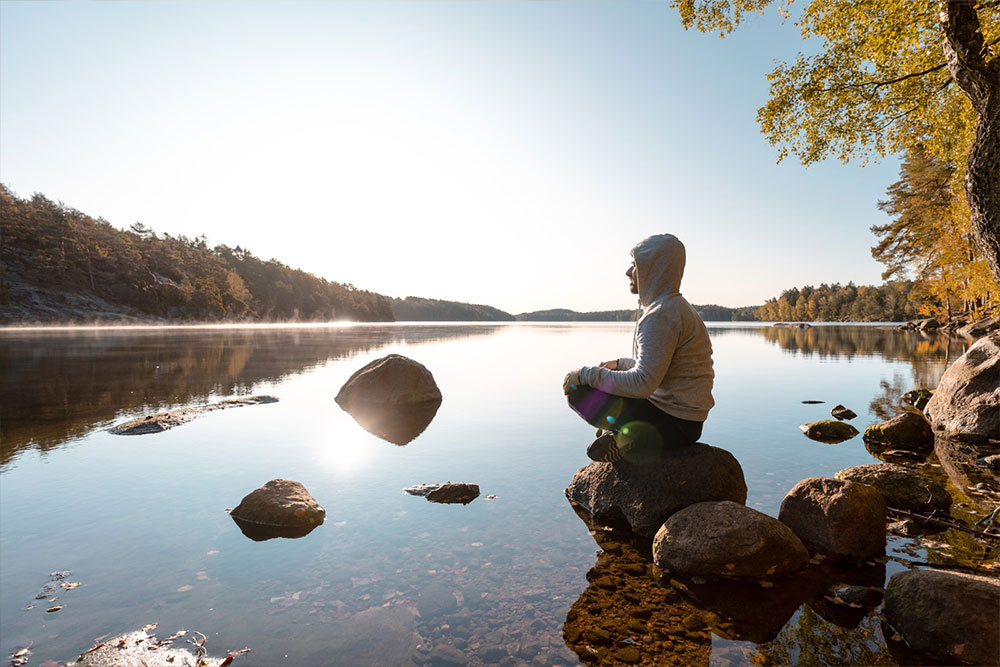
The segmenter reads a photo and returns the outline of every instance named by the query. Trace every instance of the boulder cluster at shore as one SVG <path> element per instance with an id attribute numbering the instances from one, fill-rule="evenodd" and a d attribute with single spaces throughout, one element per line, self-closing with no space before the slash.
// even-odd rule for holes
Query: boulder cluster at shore
<path id="1" fill-rule="evenodd" d="M 850 569 L 885 561 L 887 522 L 890 512 L 928 521 L 948 519 L 953 497 L 943 485 L 902 464 L 888 462 L 848 467 L 832 477 L 807 477 L 787 492 L 776 519 L 746 506 L 747 488 L 741 466 L 730 452 L 701 442 L 686 448 L 664 452 L 660 461 L 639 465 L 623 460 L 615 463 L 593 462 L 577 472 L 564 493 L 595 525 L 651 539 L 651 559 L 665 574 L 703 579 L 786 581 L 805 576 L 811 565 L 838 566 L 845 577 Z M 943 466 L 957 484 L 968 484 L 973 470 L 992 471 L 999 457 L 993 452 L 1000 443 L 1000 331 L 983 337 L 946 371 L 937 389 L 909 392 L 907 402 L 914 407 L 885 422 L 869 426 L 864 433 L 865 446 L 879 458 L 908 461 L 938 452 Z M 856 592 L 864 604 L 842 601 L 837 604 L 875 607 L 885 599 L 885 615 L 889 624 L 912 649 L 954 664 L 1000 664 L 1000 578 L 928 569 L 896 573 L 883 590 L 881 580 Z M 831 412 L 835 418 L 802 426 L 809 438 L 834 444 L 856 436 L 859 431 L 845 421 L 858 415 L 839 404 Z"/>

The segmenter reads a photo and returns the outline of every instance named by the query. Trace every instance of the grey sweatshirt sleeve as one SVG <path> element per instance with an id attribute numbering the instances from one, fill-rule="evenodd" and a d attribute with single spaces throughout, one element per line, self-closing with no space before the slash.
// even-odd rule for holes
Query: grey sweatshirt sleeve
<path id="1" fill-rule="evenodd" d="M 617 361 L 617 370 L 622 371 L 629 370 L 635 366 L 635 360 L 629 357 L 619 358 Z"/>
<path id="2" fill-rule="evenodd" d="M 614 395 L 635 398 L 648 398 L 660 385 L 668 370 L 680 337 L 680 328 L 675 321 L 659 317 L 659 313 L 650 313 L 638 323 L 636 338 L 636 362 L 626 370 L 612 371 L 598 367 L 583 367 L 580 372 L 580 378 L 582 383 Z"/>

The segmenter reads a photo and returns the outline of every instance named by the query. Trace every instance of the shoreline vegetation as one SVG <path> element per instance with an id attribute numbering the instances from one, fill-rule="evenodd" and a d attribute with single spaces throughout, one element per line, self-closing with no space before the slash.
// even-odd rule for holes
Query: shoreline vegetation
<path id="1" fill-rule="evenodd" d="M 634 320 L 637 309 L 583 312 L 560 308 L 514 314 L 490 306 L 411 296 L 395 298 L 318 277 L 272 259 L 264 261 L 239 246 L 209 246 L 204 236 L 193 238 L 158 233 L 138 222 L 125 231 L 36 193 L 30 200 L 17 197 L 6 186 L 0 185 L 0 325 L 151 324 L 317 322 L 465 321 L 470 322 L 609 322 Z M 829 285 L 794 287 L 758 306 L 729 307 L 712 304 L 693 306 L 705 321 L 904 322 L 938 314 L 918 281 L 890 280 L 880 286 Z M 948 312 L 955 320 L 962 313 Z"/>

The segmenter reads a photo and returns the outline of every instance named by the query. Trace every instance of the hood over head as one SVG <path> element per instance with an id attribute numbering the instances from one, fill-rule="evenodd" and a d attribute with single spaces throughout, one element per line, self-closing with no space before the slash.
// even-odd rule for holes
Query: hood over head
<path id="1" fill-rule="evenodd" d="M 636 266 L 636 282 L 638 287 L 640 304 L 647 305 L 660 298 L 680 293 L 679 289 L 685 265 L 686 257 L 685 248 L 681 241 L 671 234 L 659 234 L 647 238 L 641 241 L 632 249 L 631 254 Z"/>

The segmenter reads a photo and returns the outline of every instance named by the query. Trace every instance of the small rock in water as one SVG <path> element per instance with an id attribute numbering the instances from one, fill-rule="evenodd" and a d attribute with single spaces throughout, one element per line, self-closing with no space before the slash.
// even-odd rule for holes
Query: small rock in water
<path id="1" fill-rule="evenodd" d="M 464 483 L 454 483 L 448 482 L 444 484 L 420 484 L 404 488 L 404 492 L 412 495 L 425 497 L 428 501 L 437 503 L 452 504 L 456 503 L 467 504 L 479 496 L 480 491 L 478 484 Z"/>
<path id="2" fill-rule="evenodd" d="M 822 420 L 801 425 L 800 428 L 809 439 L 830 444 L 835 444 L 849 439 L 854 437 L 859 433 L 858 430 L 848 423 L 834 420 Z"/>
<path id="3" fill-rule="evenodd" d="M 832 416 L 839 420 L 850 420 L 858 416 L 855 412 L 846 407 L 841 404 L 837 404 L 831 411 Z"/>
<path id="4" fill-rule="evenodd" d="M 933 394 L 932 390 L 925 388 L 921 388 L 908 391 L 901 396 L 902 401 L 918 410 L 922 411 Z"/>
<path id="5" fill-rule="evenodd" d="M 824 401 L 818 400 L 804 400 L 800 402 L 803 404 L 820 404 L 824 403 Z"/>

